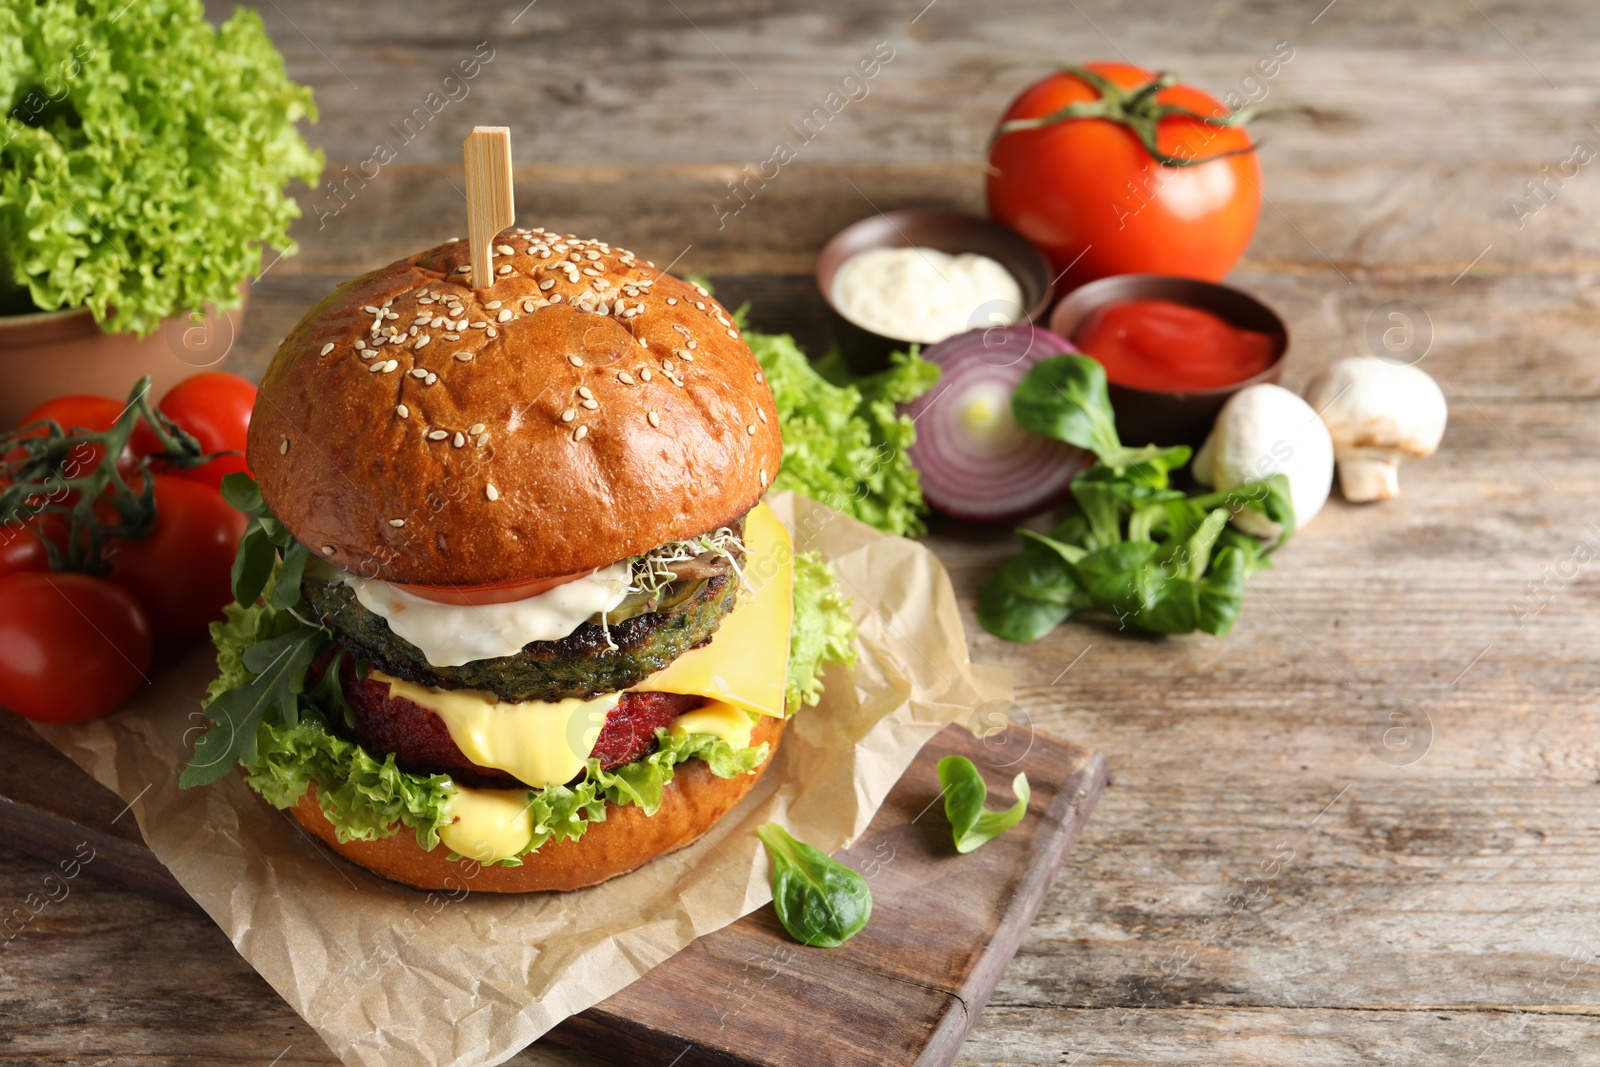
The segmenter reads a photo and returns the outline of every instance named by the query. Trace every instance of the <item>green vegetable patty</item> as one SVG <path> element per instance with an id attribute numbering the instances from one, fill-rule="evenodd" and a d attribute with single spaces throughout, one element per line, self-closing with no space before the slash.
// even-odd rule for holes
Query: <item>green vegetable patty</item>
<path id="1" fill-rule="evenodd" d="M 422 685 L 445 689 L 485 689 L 508 701 L 555 701 L 568 698 L 587 698 L 633 686 L 689 650 L 708 641 L 736 602 L 739 584 L 735 575 L 720 575 L 697 583 L 697 588 L 667 609 L 639 614 L 605 627 L 587 621 L 562 640 L 532 642 L 513 656 L 473 661 L 456 667 L 432 666 L 418 648 L 392 632 L 384 619 L 362 607 L 349 585 L 311 578 L 303 583 L 303 594 L 321 623 L 334 630 L 343 646 L 384 673 Z"/>

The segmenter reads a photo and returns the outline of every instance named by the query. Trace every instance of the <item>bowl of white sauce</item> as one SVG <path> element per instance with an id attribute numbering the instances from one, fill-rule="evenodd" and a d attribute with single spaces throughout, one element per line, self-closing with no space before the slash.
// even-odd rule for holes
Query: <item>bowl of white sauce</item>
<path id="1" fill-rule="evenodd" d="M 868 373 L 886 367 L 889 353 L 916 345 L 928 346 L 971 329 L 1040 321 L 1050 308 L 1053 286 L 1047 258 L 1021 234 L 990 220 L 958 212 L 912 209 L 873 215 L 839 231 L 823 249 L 818 261 L 817 283 L 834 319 L 835 334 L 848 366 L 857 373 Z"/>

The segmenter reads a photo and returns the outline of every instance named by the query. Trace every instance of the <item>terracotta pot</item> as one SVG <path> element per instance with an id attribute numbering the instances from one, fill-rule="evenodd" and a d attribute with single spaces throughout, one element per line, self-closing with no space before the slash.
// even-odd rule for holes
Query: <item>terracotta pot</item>
<path id="1" fill-rule="evenodd" d="M 67 394 L 95 394 L 124 399 L 142 374 L 152 376 L 152 395 L 159 398 L 173 384 L 203 370 L 222 368 L 243 323 L 245 305 L 234 310 L 209 314 L 201 323 L 191 323 L 186 315 L 165 320 L 147 339 L 130 334 L 103 332 L 87 308 L 0 317 L 0 403 L 0 429 L 11 427 L 30 410 L 48 399 Z"/>

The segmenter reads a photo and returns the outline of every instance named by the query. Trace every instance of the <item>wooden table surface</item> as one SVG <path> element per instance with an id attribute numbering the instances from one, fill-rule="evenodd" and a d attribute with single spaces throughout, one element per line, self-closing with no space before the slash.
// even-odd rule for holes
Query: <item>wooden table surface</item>
<path id="1" fill-rule="evenodd" d="M 1337 500 L 1253 583 L 1243 617 L 1231 636 L 1147 640 L 1073 623 L 1033 646 L 1010 646 L 979 631 L 969 608 L 987 573 L 1015 545 L 1009 533 L 939 526 L 932 539 L 967 605 L 974 659 L 1011 667 L 1026 720 L 1106 752 L 1116 780 L 965 1048 L 962 1062 L 1033 1064 L 1575 1064 L 1600 1062 L 1600 666 L 1600 514 L 1599 173 L 1558 174 L 1578 142 L 1600 147 L 1600 10 L 1567 2 L 1310 0 L 1303 3 L 885 0 L 465 3 L 338 4 L 268 0 L 261 12 L 293 76 L 316 87 L 331 188 L 301 193 L 300 255 L 272 262 L 258 283 L 232 365 L 255 374 L 303 308 L 344 278 L 464 230 L 459 141 L 473 122 L 513 126 L 519 221 L 604 237 L 756 300 L 756 324 L 826 340 L 807 272 L 832 231 L 879 208 L 941 204 L 982 211 L 980 153 L 994 116 L 1041 63 L 1124 57 L 1226 93 L 1283 40 L 1294 56 L 1267 86 L 1271 98 L 1315 104 L 1325 121 L 1275 120 L 1262 153 L 1268 205 L 1235 280 L 1278 308 L 1294 334 L 1286 384 L 1297 388 L 1329 360 L 1360 353 L 1402 300 L 1451 406 L 1441 455 L 1403 468 L 1401 500 L 1358 510 Z M 83 879 L 0 950 L 0 1061 L 29 1063 L 328 1064 L 329 1053 L 204 919 Z M 881 41 L 894 57 L 736 216 L 726 183 L 763 159 Z M 0 863 L 0 902 L 35 892 L 53 865 L 7 854 Z M 490 60 L 447 101 L 445 75 L 475 53 Z M 1542 207 L 1517 222 L 1528 180 L 1543 181 Z M 535 1047 L 516 1064 L 577 1062 Z M 355 178 L 383 143 L 394 159 Z"/>

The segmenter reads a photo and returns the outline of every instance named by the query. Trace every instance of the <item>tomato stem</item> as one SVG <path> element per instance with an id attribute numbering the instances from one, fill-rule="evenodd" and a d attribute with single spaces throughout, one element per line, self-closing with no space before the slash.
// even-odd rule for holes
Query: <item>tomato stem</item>
<path id="1" fill-rule="evenodd" d="M 145 375 L 134 386 L 125 409 L 106 431 L 68 430 L 50 418 L 0 434 L 0 539 L 7 540 L 24 531 L 39 538 L 46 548 L 51 570 L 103 574 L 110 569 L 104 550 L 113 539 L 141 539 L 154 531 L 156 518 L 152 461 L 158 457 L 171 466 L 192 468 L 217 457 L 205 454 L 198 441 L 156 408 L 149 398 L 151 379 Z M 161 445 L 161 452 L 138 457 L 126 476 L 117 464 L 142 418 Z M 58 544 L 40 522 L 47 515 L 63 516 L 67 525 L 65 546 Z M 103 450 L 97 462 L 86 471 L 81 468 L 95 446 Z M 108 507 L 116 518 L 101 517 Z M 137 492 L 129 481 L 141 484 Z"/>
<path id="2" fill-rule="evenodd" d="M 1174 168 L 1200 165 L 1221 159 L 1256 151 L 1257 144 L 1201 157 L 1177 156 L 1162 152 L 1158 142 L 1159 122 L 1172 117 L 1188 118 L 1215 128 L 1240 128 L 1263 114 L 1294 111 L 1316 115 L 1313 109 L 1297 104 L 1258 104 L 1231 112 L 1203 115 L 1188 108 L 1159 102 L 1157 93 L 1177 83 L 1177 76 L 1170 72 L 1158 72 L 1149 81 L 1130 88 L 1119 86 L 1098 72 L 1072 65 L 1061 65 L 1059 69 L 1080 79 L 1098 93 L 1096 100 L 1074 102 L 1044 116 L 1009 120 L 999 125 L 990 141 L 990 148 L 1001 137 L 1014 132 L 1038 129 L 1064 121 L 1083 119 L 1100 119 L 1118 124 L 1132 132 L 1151 156 L 1161 165 Z"/>

